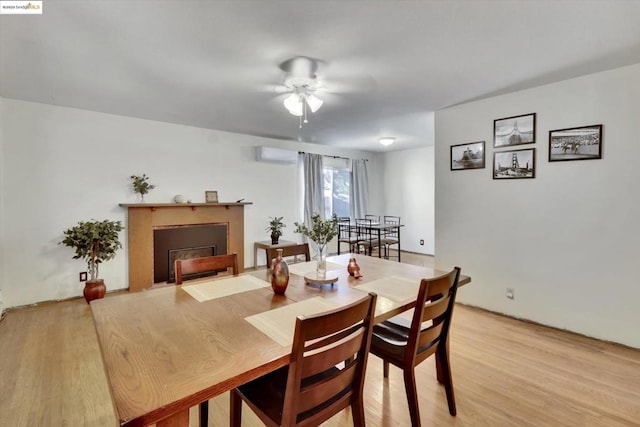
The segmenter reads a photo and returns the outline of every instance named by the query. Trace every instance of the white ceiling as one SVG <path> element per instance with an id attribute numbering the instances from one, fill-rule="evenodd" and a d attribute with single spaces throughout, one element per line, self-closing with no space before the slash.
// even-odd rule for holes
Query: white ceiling
<path id="1" fill-rule="evenodd" d="M 370 150 L 386 150 L 375 141 L 379 136 L 394 135 L 397 139 L 391 150 L 433 144 L 433 111 L 462 102 L 640 62 L 640 0 L 439 1 L 273 0 L 74 1 L 46 0 L 42 16 L 1 15 L 0 20 L 0 96 L 247 134 Z M 318 75 L 329 91 L 318 95 L 327 102 L 300 131 L 297 119 L 286 112 L 274 87 L 285 78 L 278 64 L 298 54 L 322 60 Z"/>

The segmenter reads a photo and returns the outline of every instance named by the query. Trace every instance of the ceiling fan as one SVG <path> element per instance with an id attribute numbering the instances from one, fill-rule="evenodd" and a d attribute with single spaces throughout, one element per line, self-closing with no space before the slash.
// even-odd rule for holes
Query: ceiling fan
<path id="1" fill-rule="evenodd" d="M 284 97 L 282 101 L 289 113 L 299 118 L 299 124 L 300 128 L 309 121 L 309 115 L 318 111 L 325 104 L 323 99 L 337 92 L 350 92 L 368 90 L 375 86 L 375 82 L 370 75 L 347 75 L 338 79 L 343 81 L 341 85 L 338 81 L 318 77 L 317 72 L 320 65 L 327 69 L 325 61 L 303 56 L 296 56 L 282 62 L 279 67 L 284 73 L 284 82 L 274 88 L 275 92 L 279 93 Z M 340 69 L 334 66 L 329 72 L 333 71 L 333 74 L 343 74 Z"/>
<path id="2" fill-rule="evenodd" d="M 282 63 L 280 67 L 285 73 L 284 85 L 286 89 L 282 92 L 290 94 L 284 99 L 283 104 L 290 114 L 299 117 L 299 127 L 301 128 L 303 123 L 308 123 L 308 109 L 312 113 L 316 112 L 321 108 L 324 103 L 315 93 L 321 85 L 316 75 L 317 65 L 317 61 L 307 57 L 298 56 L 290 59 Z"/>

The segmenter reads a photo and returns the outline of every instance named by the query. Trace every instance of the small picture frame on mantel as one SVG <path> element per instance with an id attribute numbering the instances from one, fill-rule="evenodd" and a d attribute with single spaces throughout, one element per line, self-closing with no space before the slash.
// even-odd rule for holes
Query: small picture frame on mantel
<path id="1" fill-rule="evenodd" d="M 218 203 L 218 192 L 216 191 L 205 191 L 205 202 L 208 203 Z"/>

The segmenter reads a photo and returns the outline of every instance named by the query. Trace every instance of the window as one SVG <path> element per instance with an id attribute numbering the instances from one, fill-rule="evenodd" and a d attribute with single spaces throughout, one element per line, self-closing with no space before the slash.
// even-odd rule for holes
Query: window
<path id="1" fill-rule="evenodd" d="M 324 193 L 325 217 L 329 219 L 334 213 L 339 217 L 350 217 L 350 197 L 351 173 L 348 168 L 326 167 L 323 169 L 324 183 Z"/>

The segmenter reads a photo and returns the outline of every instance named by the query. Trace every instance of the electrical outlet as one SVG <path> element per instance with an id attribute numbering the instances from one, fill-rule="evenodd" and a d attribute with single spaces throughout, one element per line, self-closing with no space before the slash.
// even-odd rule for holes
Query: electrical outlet
<path id="1" fill-rule="evenodd" d="M 80 272 L 79 275 L 79 281 L 82 282 L 86 282 L 88 279 L 87 272 Z"/>
<path id="2" fill-rule="evenodd" d="M 512 288 L 507 288 L 506 291 L 506 297 L 509 299 L 514 300 L 514 289 Z"/>
<path id="3" fill-rule="evenodd" d="M 419 243 L 422 247 L 424 244 L 424 240 L 422 239 L 420 239 Z"/>

